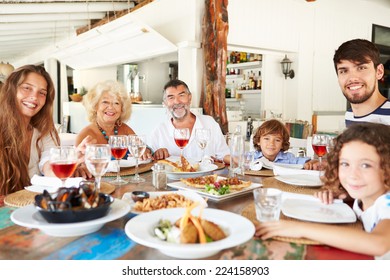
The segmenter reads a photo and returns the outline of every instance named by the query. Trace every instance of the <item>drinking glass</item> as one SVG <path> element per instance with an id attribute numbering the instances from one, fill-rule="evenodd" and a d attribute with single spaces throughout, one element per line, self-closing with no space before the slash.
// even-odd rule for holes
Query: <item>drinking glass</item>
<path id="1" fill-rule="evenodd" d="M 335 142 L 334 144 L 336 136 L 328 136 L 327 151 L 328 154 L 332 149 L 333 151 L 334 146 Z"/>
<path id="2" fill-rule="evenodd" d="M 111 148 L 111 153 L 113 157 L 117 160 L 117 178 L 110 182 L 116 185 L 120 185 L 125 184 L 128 182 L 120 177 L 120 160 L 126 155 L 128 148 L 128 137 L 125 135 L 111 135 L 109 138 L 109 144 Z"/>
<path id="3" fill-rule="evenodd" d="M 65 180 L 72 176 L 77 166 L 77 161 L 78 157 L 76 148 L 73 146 L 58 146 L 50 149 L 50 164 L 54 173 L 62 182 L 62 187 L 65 187 Z"/>
<path id="4" fill-rule="evenodd" d="M 101 177 L 104 175 L 108 168 L 109 163 L 111 160 L 111 149 L 110 145 L 106 144 L 92 144 L 86 146 L 85 158 L 85 162 L 88 169 L 95 178 L 95 191 L 99 193 L 100 191 L 100 187 Z"/>
<path id="5" fill-rule="evenodd" d="M 312 139 L 312 146 L 315 153 L 318 156 L 319 160 L 319 170 L 322 170 L 322 157 L 327 154 L 328 136 L 329 135 L 321 134 L 313 134 Z"/>
<path id="6" fill-rule="evenodd" d="M 201 163 L 204 163 L 204 155 L 205 149 L 210 138 L 210 129 L 201 128 L 197 128 L 195 131 L 196 140 L 198 145 L 202 151 Z"/>
<path id="7" fill-rule="evenodd" d="M 128 148 L 130 152 L 131 155 L 135 158 L 136 164 L 135 169 L 135 173 L 134 177 L 129 180 L 130 183 L 138 183 L 145 182 L 145 179 L 140 177 L 138 171 L 138 162 L 139 158 L 143 155 L 146 149 L 146 136 L 144 135 L 129 135 L 128 138 Z"/>
<path id="8" fill-rule="evenodd" d="M 190 132 L 189 128 L 175 128 L 174 131 L 174 138 L 176 145 L 180 148 L 181 152 L 181 156 L 183 155 L 183 151 L 184 147 L 188 144 L 190 137 Z"/>
<path id="9" fill-rule="evenodd" d="M 263 222 L 272 221 L 276 221 L 280 218 L 282 191 L 278 189 L 272 188 L 260 188 L 253 190 L 253 192 L 255 205 L 256 217 L 258 221 Z"/>

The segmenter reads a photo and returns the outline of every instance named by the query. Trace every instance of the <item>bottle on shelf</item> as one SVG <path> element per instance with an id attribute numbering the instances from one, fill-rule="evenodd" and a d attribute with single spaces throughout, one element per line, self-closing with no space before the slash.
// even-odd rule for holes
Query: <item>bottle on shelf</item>
<path id="1" fill-rule="evenodd" d="M 235 83 L 236 82 L 232 81 L 232 85 L 230 91 L 230 98 L 236 98 L 236 88 Z"/>

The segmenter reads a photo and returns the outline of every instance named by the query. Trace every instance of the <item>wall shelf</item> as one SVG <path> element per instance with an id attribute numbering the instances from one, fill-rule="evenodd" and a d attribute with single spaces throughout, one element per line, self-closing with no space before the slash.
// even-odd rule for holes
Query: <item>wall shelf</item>
<path id="1" fill-rule="evenodd" d="M 257 90 L 256 89 L 252 90 L 236 90 L 236 93 L 241 94 L 260 94 L 261 92 L 261 90 Z"/>
<path id="2" fill-rule="evenodd" d="M 251 62 L 247 62 L 231 64 L 227 64 L 227 67 L 228 69 L 233 68 L 247 69 L 248 68 L 261 68 L 262 66 L 262 61 L 255 61 Z"/>

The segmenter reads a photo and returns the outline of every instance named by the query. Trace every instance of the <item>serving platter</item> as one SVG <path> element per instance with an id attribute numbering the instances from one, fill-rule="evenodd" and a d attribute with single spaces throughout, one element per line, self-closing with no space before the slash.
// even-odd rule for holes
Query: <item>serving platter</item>
<path id="1" fill-rule="evenodd" d="M 250 186 L 239 191 L 233 191 L 230 193 L 222 195 L 217 195 L 209 193 L 202 189 L 191 187 L 180 181 L 176 181 L 178 182 L 173 182 L 166 184 L 169 186 L 176 189 L 193 191 L 204 197 L 206 197 L 211 200 L 216 201 L 221 201 L 229 199 L 252 192 L 253 190 L 262 186 L 262 184 L 256 183 L 251 183 L 251 185 Z M 224 179 L 226 179 L 226 177 L 217 176 L 217 181 Z"/>

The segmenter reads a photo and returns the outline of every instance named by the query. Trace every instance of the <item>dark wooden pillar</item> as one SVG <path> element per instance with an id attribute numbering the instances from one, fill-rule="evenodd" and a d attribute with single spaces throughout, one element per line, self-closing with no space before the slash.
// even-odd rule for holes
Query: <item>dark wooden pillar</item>
<path id="1" fill-rule="evenodd" d="M 203 83 L 200 101 L 200 107 L 203 107 L 204 114 L 211 115 L 219 123 L 224 134 L 228 133 L 228 124 L 226 112 L 226 101 L 225 97 L 226 75 L 227 49 L 228 21 L 228 11 L 227 13 L 228 0 L 205 0 L 205 14 L 203 20 L 203 32 L 202 44 L 204 55 Z"/>

